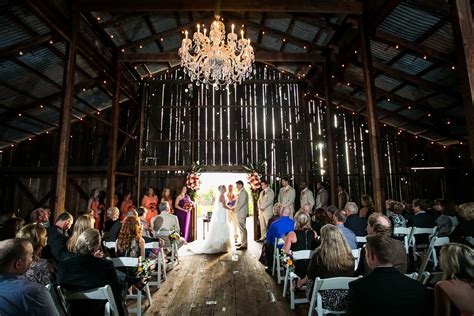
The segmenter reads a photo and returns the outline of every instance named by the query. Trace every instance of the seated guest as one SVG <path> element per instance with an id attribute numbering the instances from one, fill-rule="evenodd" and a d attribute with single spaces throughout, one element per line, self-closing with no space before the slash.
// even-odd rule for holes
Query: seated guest
<path id="1" fill-rule="evenodd" d="M 328 216 L 328 217 L 332 219 L 334 215 L 335 212 L 339 210 L 339 208 L 337 206 L 333 205 L 329 205 L 325 210 Z"/>
<path id="2" fill-rule="evenodd" d="M 306 277 L 297 282 L 297 286 L 300 287 L 307 283 L 307 297 L 310 298 L 313 289 L 314 280 L 318 277 L 322 279 L 337 277 L 352 277 L 354 272 L 354 259 L 350 248 L 346 240 L 338 228 L 334 225 L 328 224 L 321 229 L 321 245 L 317 248 L 310 261 L 308 268 Z M 328 290 L 321 292 L 323 307 L 334 310 L 344 310 L 346 307 L 346 300 L 347 290 Z"/>
<path id="3" fill-rule="evenodd" d="M 367 224 L 367 220 L 366 218 L 360 217 L 357 215 L 358 211 L 358 207 L 356 203 L 352 202 L 348 202 L 344 207 L 344 211 L 346 212 L 346 216 L 347 216 L 344 226 L 354 232 L 356 236 L 365 236 L 367 235 L 366 228 Z"/>
<path id="4" fill-rule="evenodd" d="M 436 226 L 438 226 L 438 237 L 447 237 L 453 232 L 455 228 L 459 223 L 456 212 L 456 207 L 454 203 L 446 200 L 438 201 L 438 205 L 435 204 L 436 213 L 440 214 L 436 220 Z M 443 203 L 441 208 L 439 207 L 439 203 Z"/>
<path id="5" fill-rule="evenodd" d="M 118 238 L 119 233 L 122 226 L 122 222 L 124 221 L 117 221 L 112 226 L 108 234 L 108 241 L 116 241 Z M 130 210 L 126 213 L 126 217 L 124 218 L 131 216 L 138 216 L 137 211 L 134 209 L 130 208 Z"/>
<path id="6" fill-rule="evenodd" d="M 387 216 L 390 217 L 393 213 L 393 209 L 394 203 L 397 201 L 389 199 L 385 201 L 385 209 L 383 213 Z"/>
<path id="7" fill-rule="evenodd" d="M 87 229 L 81 234 L 77 240 L 74 251 L 77 255 L 65 259 L 59 263 L 57 279 L 59 285 L 68 290 L 87 290 L 110 285 L 113 293 L 114 299 L 119 310 L 119 315 L 126 315 L 127 313 L 124 304 L 124 295 L 116 271 L 112 262 L 103 258 L 97 257 L 100 252 L 101 241 L 99 231 L 95 229 Z M 70 300 L 72 315 L 103 315 L 105 303 L 104 301 L 96 301 Z"/>
<path id="8" fill-rule="evenodd" d="M 80 235 L 86 230 L 92 228 L 94 228 L 94 224 L 95 220 L 93 216 L 87 215 L 82 215 L 77 218 L 76 223 L 75 223 L 73 228 L 73 232 L 71 236 L 68 240 L 66 245 L 67 249 L 67 251 L 71 253 L 75 253 L 75 249 L 76 243 Z"/>
<path id="9" fill-rule="evenodd" d="M 361 196 L 361 208 L 358 215 L 363 218 L 367 218 L 375 211 L 374 206 L 374 204 L 372 198 L 368 195 L 365 194 Z"/>
<path id="10" fill-rule="evenodd" d="M 280 218 L 271 224 L 267 232 L 266 240 L 265 244 L 266 256 L 267 260 L 273 258 L 273 251 L 275 239 L 285 237 L 289 232 L 294 230 L 295 222 L 289 217 L 291 213 L 291 208 L 287 206 L 288 207 L 283 207 L 280 213 Z M 280 248 L 283 246 L 279 246 Z"/>
<path id="11" fill-rule="evenodd" d="M 408 219 L 407 227 L 432 228 L 435 226 L 435 221 L 434 217 L 428 214 L 427 211 L 428 207 L 428 203 L 424 200 L 416 199 L 412 202 L 412 206 L 414 214 L 415 215 L 411 215 Z M 423 234 L 421 235 L 415 235 L 415 241 L 417 245 L 424 244 L 429 244 L 428 234 Z"/>
<path id="12" fill-rule="evenodd" d="M 21 278 L 24 273 L 29 270 L 33 256 L 33 248 L 31 244 L 28 240 L 20 238 L 10 239 L 0 242 L 0 315 L 36 315 L 40 316 L 59 315 L 51 296 L 45 286 L 38 283 L 29 281 Z"/>
<path id="13" fill-rule="evenodd" d="M 318 235 L 320 235 L 321 228 L 327 224 L 331 224 L 331 217 L 330 219 L 326 212 L 323 208 L 319 208 L 315 210 L 314 218 L 314 222 L 312 226 L 313 230 L 315 230 Z"/>
<path id="14" fill-rule="evenodd" d="M 369 267 L 374 270 L 370 274 L 349 283 L 348 305 L 347 314 L 353 316 L 377 316 L 381 315 L 388 316 L 410 315 L 417 316 L 432 315 L 433 313 L 430 295 L 426 287 L 417 281 L 408 277 L 396 270 L 393 266 L 393 255 L 395 251 L 393 248 L 393 242 L 391 238 L 382 234 L 376 234 L 367 236 L 366 253 L 366 260 Z"/>
<path id="15" fill-rule="evenodd" d="M 43 225 L 46 227 L 50 226 L 49 225 L 49 210 L 47 209 L 40 208 L 33 210 L 30 214 L 30 223 L 34 223 Z"/>
<path id="16" fill-rule="evenodd" d="M 52 268 L 46 259 L 41 259 L 41 255 L 42 249 L 46 246 L 47 234 L 46 228 L 39 224 L 28 224 L 21 229 L 17 234 L 17 238 L 22 238 L 28 240 L 32 244 L 33 250 L 33 259 L 30 267 L 22 276 L 24 279 L 41 284 L 45 286 L 52 283 L 52 276 L 51 274 Z"/>
<path id="17" fill-rule="evenodd" d="M 67 241 L 69 237 L 68 231 L 73 224 L 74 220 L 72 214 L 65 212 L 59 215 L 54 225 L 48 229 L 48 237 L 47 244 L 50 250 L 52 255 L 57 262 L 59 262 L 70 254 L 67 250 Z"/>
<path id="18" fill-rule="evenodd" d="M 345 227 L 344 224 L 346 221 L 346 215 L 344 211 L 340 210 L 334 213 L 333 220 L 333 224 L 339 228 L 339 229 L 346 239 L 351 249 L 357 249 L 357 241 L 356 236 L 354 232 L 348 228 Z"/>
<path id="19" fill-rule="evenodd" d="M 369 216 L 368 220 L 367 231 L 368 235 L 381 234 L 390 237 L 392 231 L 390 222 L 388 218 L 380 213 L 376 212 Z M 403 243 L 397 239 L 391 238 L 391 247 L 393 250 L 393 267 L 403 274 L 407 273 L 407 257 L 405 249 Z M 365 259 L 366 248 L 362 247 L 358 267 L 355 273 L 356 276 L 369 274 L 372 270 Z"/>
<path id="20" fill-rule="evenodd" d="M 403 213 L 405 209 L 402 203 L 397 201 L 394 201 L 390 200 L 391 202 L 391 212 L 389 216 L 388 214 L 393 229 L 398 228 L 405 228 L 407 224 L 407 220 L 406 219 L 402 214 Z"/>
<path id="21" fill-rule="evenodd" d="M 106 220 L 104 226 L 104 233 L 107 233 L 107 235 L 113 225 L 118 221 L 119 221 L 120 214 L 120 210 L 116 207 L 110 207 L 106 212 Z"/>
<path id="22" fill-rule="evenodd" d="M 120 231 L 116 246 L 116 252 L 117 256 L 122 257 L 133 257 L 137 258 L 140 256 L 145 257 L 145 242 L 142 236 L 142 227 L 140 224 L 138 217 L 131 216 L 125 218 Z"/>
<path id="23" fill-rule="evenodd" d="M 286 253 L 303 250 L 312 250 L 316 248 L 316 242 L 317 234 L 312 230 L 311 223 L 311 219 L 309 214 L 303 210 L 299 210 L 295 215 L 294 221 L 295 221 L 294 231 L 288 232 L 283 249 Z M 307 268 L 310 260 L 298 260 L 294 261 L 295 267 L 295 272 L 298 276 L 303 277 L 306 275 Z"/>
<path id="24" fill-rule="evenodd" d="M 148 220 L 147 221 L 149 211 L 144 207 L 139 207 L 137 211 L 137 212 L 141 227 L 142 227 L 142 232 L 143 236 L 150 237 L 151 235 L 151 229 Z"/>
<path id="25" fill-rule="evenodd" d="M 474 250 L 464 245 L 452 243 L 442 247 L 440 254 L 440 266 L 444 273 L 444 280 L 437 283 L 434 290 L 435 296 L 435 316 L 453 315 L 460 316 L 474 315 Z"/>
<path id="26" fill-rule="evenodd" d="M 0 240 L 5 240 L 9 239 L 14 238 L 21 228 L 24 226 L 25 222 L 22 218 L 12 217 L 8 219 L 7 219 L 0 233 Z"/>
<path id="27" fill-rule="evenodd" d="M 133 205 L 133 202 L 131 192 L 127 192 L 124 196 L 123 200 L 120 207 L 120 219 L 121 221 L 125 218 L 127 213 Z"/>
<path id="28" fill-rule="evenodd" d="M 171 247 L 170 241 L 168 237 L 173 231 L 179 234 L 180 233 L 179 229 L 179 224 L 177 216 L 170 214 L 170 207 L 168 202 L 161 202 L 158 207 L 159 215 L 154 217 L 151 221 L 154 235 L 155 237 L 160 238 L 164 240 L 164 247 Z"/>
<path id="29" fill-rule="evenodd" d="M 474 202 L 469 203 L 464 203 L 459 206 L 460 212 L 460 216 L 463 221 L 459 224 L 456 227 L 450 236 L 450 239 L 455 241 L 469 245 L 474 248 Z"/>
<path id="30" fill-rule="evenodd" d="M 279 203 L 275 203 L 273 207 L 273 214 L 271 218 L 270 218 L 268 222 L 268 226 L 269 228 L 271 224 L 280 218 L 281 208 L 282 210 L 282 205 Z"/>

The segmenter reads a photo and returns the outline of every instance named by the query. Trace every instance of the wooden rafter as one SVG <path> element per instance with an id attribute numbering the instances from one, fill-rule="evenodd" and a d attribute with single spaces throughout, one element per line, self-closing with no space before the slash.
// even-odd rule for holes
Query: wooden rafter
<path id="1" fill-rule="evenodd" d="M 0 59 L 5 59 L 14 57 L 19 55 L 20 52 L 25 53 L 38 47 L 53 41 L 57 39 L 51 34 L 46 34 L 44 35 L 40 35 L 19 43 L 14 44 L 0 50 Z"/>

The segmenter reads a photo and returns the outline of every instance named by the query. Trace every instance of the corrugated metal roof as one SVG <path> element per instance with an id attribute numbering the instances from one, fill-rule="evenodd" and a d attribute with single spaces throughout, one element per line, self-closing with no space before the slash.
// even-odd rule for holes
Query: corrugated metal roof
<path id="1" fill-rule="evenodd" d="M 414 108 L 413 108 L 410 110 L 406 109 L 402 111 L 401 110 L 398 114 L 413 120 L 419 119 L 425 115 L 425 112 L 421 110 Z"/>
<path id="2" fill-rule="evenodd" d="M 109 27 L 105 29 L 106 34 L 112 38 L 112 40 L 116 46 L 121 46 L 125 44 L 127 39 L 128 38 L 123 38 L 115 27 Z"/>
<path id="3" fill-rule="evenodd" d="M 437 95 L 432 97 L 428 99 L 427 99 L 426 103 L 427 103 L 432 107 L 436 109 L 439 109 L 449 107 L 457 103 L 457 101 L 451 97 L 445 94 L 439 94 Z"/>
<path id="4" fill-rule="evenodd" d="M 42 35 L 43 35 L 48 33 L 52 31 L 35 16 L 28 11 L 23 6 L 19 5 L 20 6 L 16 6 L 9 12 L 11 12 L 33 31 L 37 34 Z"/>
<path id="5" fill-rule="evenodd" d="M 375 41 L 376 40 L 371 40 L 370 42 L 372 55 L 375 61 L 379 61 L 380 62 L 385 63 L 391 60 L 400 53 L 400 51 L 389 45 Z"/>
<path id="6" fill-rule="evenodd" d="M 400 106 L 393 102 L 389 102 L 384 99 L 383 99 L 377 103 L 377 106 L 384 109 L 392 111 L 396 110 L 400 108 Z"/>
<path id="7" fill-rule="evenodd" d="M 250 38 L 252 43 L 256 43 L 258 41 L 258 37 L 259 31 L 252 28 L 248 28 L 247 27 L 245 36 L 248 38 Z"/>
<path id="8" fill-rule="evenodd" d="M 442 52 L 448 54 L 452 53 L 454 50 L 454 39 L 452 31 L 452 23 L 448 22 L 432 35 L 422 42 L 423 45 L 436 51 Z"/>
<path id="9" fill-rule="evenodd" d="M 398 127 L 399 126 L 406 122 L 403 120 L 391 117 L 385 117 L 383 120 L 383 121 L 392 126 Z"/>
<path id="10" fill-rule="evenodd" d="M 455 77 L 454 72 L 446 67 L 438 67 L 423 75 L 421 78 L 424 79 L 446 86 L 453 86 L 457 78 Z"/>
<path id="11" fill-rule="evenodd" d="M 336 83 L 335 87 L 334 85 L 334 90 L 340 92 L 344 93 L 345 94 L 350 94 L 354 89 L 351 87 L 340 83 Z"/>
<path id="12" fill-rule="evenodd" d="M 137 17 L 136 19 L 128 21 L 128 22 L 121 25 L 121 26 L 123 30 L 127 35 L 127 40 L 133 42 L 148 36 L 152 34 L 148 28 L 144 19 L 140 17 Z"/>
<path id="13" fill-rule="evenodd" d="M 1 14 L 0 19 L 0 48 L 5 48 L 18 43 L 24 42 L 32 38 L 26 31 L 24 31 L 16 27 L 12 21 L 7 17 Z"/>
<path id="14" fill-rule="evenodd" d="M 409 123 L 409 124 L 403 126 L 403 129 L 410 132 L 410 133 L 417 134 L 423 132 L 427 130 L 425 127 L 421 126 L 418 124 Z"/>
<path id="15" fill-rule="evenodd" d="M 30 54 L 26 54 L 22 56 L 18 57 L 18 59 L 33 68 L 37 70 L 61 86 L 62 86 L 63 82 L 63 72 L 64 62 L 51 52 L 47 47 L 43 47 L 35 50 Z"/>
<path id="16" fill-rule="evenodd" d="M 321 46 L 325 46 L 326 42 L 332 37 L 332 34 L 329 34 L 327 30 L 321 29 L 321 31 L 319 35 L 318 39 L 316 43 L 317 44 Z"/>
<path id="17" fill-rule="evenodd" d="M 418 58 L 417 56 L 410 54 L 404 54 L 398 61 L 391 65 L 392 68 L 397 69 L 410 74 L 415 75 L 432 65 L 433 63 L 429 61 L 422 58 Z"/>
<path id="18" fill-rule="evenodd" d="M 294 21 L 294 25 L 293 29 L 291 33 L 294 36 L 302 39 L 308 41 L 313 41 L 316 35 L 319 30 L 319 28 L 298 20 Z"/>
<path id="19" fill-rule="evenodd" d="M 262 36 L 261 45 L 262 45 L 270 49 L 271 50 L 280 50 L 282 45 L 282 40 L 279 38 L 274 37 L 266 34 Z"/>
<path id="20" fill-rule="evenodd" d="M 364 79 L 363 69 L 360 67 L 353 64 L 349 64 L 347 68 L 346 73 L 347 73 L 352 76 L 361 81 Z"/>
<path id="21" fill-rule="evenodd" d="M 305 52 L 304 48 L 298 45 L 294 45 L 290 43 L 287 43 L 284 48 L 283 50 L 284 52 L 295 53 L 300 53 Z"/>
<path id="22" fill-rule="evenodd" d="M 433 131 L 427 131 L 423 133 L 419 136 L 426 138 L 431 141 L 437 141 L 442 139 L 445 138 L 438 133 Z"/>
<path id="23" fill-rule="evenodd" d="M 157 33 L 161 33 L 162 32 L 176 27 L 177 26 L 176 21 L 176 19 L 168 14 L 161 14 L 159 15 L 152 15 L 150 16 L 150 20 L 152 23 Z"/>
<path id="24" fill-rule="evenodd" d="M 181 45 L 182 39 L 181 34 L 172 34 L 172 35 L 165 37 L 163 41 L 161 43 L 164 50 L 165 51 L 173 50 L 174 49 L 178 49 Z"/>
<path id="25" fill-rule="evenodd" d="M 282 32 L 286 32 L 289 27 L 291 21 L 291 17 L 282 17 L 281 15 L 277 15 L 267 14 L 266 19 L 265 17 L 264 25 L 265 25 L 271 28 L 282 31 Z"/>
<path id="26" fill-rule="evenodd" d="M 427 12 L 420 9 L 415 4 L 404 2 L 400 2 L 388 16 L 384 20 L 380 25 L 379 28 L 384 31 L 398 36 L 413 42 L 430 29 L 435 24 L 440 21 L 440 17 L 434 16 Z"/>
<path id="27" fill-rule="evenodd" d="M 421 98 L 427 94 L 427 92 L 423 93 L 421 90 L 414 86 L 410 85 L 405 85 L 405 86 L 395 92 L 395 94 L 399 95 L 400 96 L 414 101 Z"/>
<path id="28" fill-rule="evenodd" d="M 392 78 L 385 75 L 380 75 L 376 77 L 374 81 L 376 87 L 379 88 L 380 88 L 386 91 L 390 91 L 397 86 L 401 84 L 401 82 L 397 80 Z"/>

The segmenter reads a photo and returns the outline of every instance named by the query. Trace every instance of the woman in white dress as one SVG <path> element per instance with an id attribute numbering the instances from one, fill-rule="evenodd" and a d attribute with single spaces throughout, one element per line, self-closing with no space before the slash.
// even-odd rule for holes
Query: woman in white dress
<path id="1" fill-rule="evenodd" d="M 218 188 L 220 195 L 218 199 L 210 221 L 209 231 L 205 240 L 194 241 L 188 245 L 188 250 L 196 254 L 210 254 L 227 252 L 231 246 L 230 231 L 227 219 L 227 210 L 230 210 L 226 204 L 225 197 L 226 187 L 221 184 Z"/>

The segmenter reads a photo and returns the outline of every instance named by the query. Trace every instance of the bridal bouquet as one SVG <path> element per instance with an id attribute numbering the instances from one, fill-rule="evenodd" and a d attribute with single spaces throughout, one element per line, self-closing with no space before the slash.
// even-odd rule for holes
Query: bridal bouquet
<path id="1" fill-rule="evenodd" d="M 282 249 L 281 250 L 281 256 L 282 254 L 281 260 L 285 268 L 289 268 L 290 270 L 290 272 L 294 272 L 295 267 L 294 265 L 293 258 L 291 254 L 286 252 Z"/>

